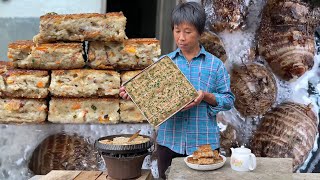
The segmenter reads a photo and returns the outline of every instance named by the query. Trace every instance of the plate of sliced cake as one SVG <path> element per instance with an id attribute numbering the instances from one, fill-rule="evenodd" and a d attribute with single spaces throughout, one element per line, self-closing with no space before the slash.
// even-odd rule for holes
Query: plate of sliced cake
<path id="1" fill-rule="evenodd" d="M 199 147 L 193 154 L 188 156 L 184 158 L 184 160 L 187 166 L 193 169 L 198 170 L 204 170 L 202 171 L 210 170 L 214 170 L 220 168 L 224 165 L 226 161 L 226 157 L 220 154 L 219 153 L 217 150 L 212 150 L 210 145 L 201 145 L 203 146 L 199 146 Z"/>

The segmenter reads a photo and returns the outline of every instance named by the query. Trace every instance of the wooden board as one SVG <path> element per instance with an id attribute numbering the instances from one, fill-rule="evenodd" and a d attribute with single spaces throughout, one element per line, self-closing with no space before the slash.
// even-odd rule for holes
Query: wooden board
<path id="1" fill-rule="evenodd" d="M 81 172 L 82 171 L 71 171 L 57 170 L 53 170 L 48 173 L 48 174 L 41 178 L 41 180 L 72 180 L 76 178 Z"/>
<path id="2" fill-rule="evenodd" d="M 103 173 L 100 171 L 83 171 L 74 179 L 77 180 L 87 180 L 92 179 L 96 179 Z"/>
<path id="3" fill-rule="evenodd" d="M 144 168 L 141 172 L 141 176 L 138 178 L 134 180 L 152 180 L 153 178 L 153 177 L 150 170 L 144 170 Z M 117 180 L 112 178 L 111 178 L 109 175 L 106 179 L 107 180 Z"/>
<path id="4" fill-rule="evenodd" d="M 43 180 L 115 180 L 109 176 L 108 175 L 107 171 L 104 172 L 100 171 L 72 171 L 56 170 L 52 170 L 46 175 L 41 176 L 39 175 L 33 177 L 30 179 Z M 151 170 L 142 169 L 141 176 L 135 180 L 153 180 L 153 176 L 152 175 Z"/>
<path id="5" fill-rule="evenodd" d="M 95 180 L 106 180 L 108 175 L 107 171 L 105 171 Z"/>
<path id="6" fill-rule="evenodd" d="M 142 173 L 141 177 L 137 179 L 140 180 L 153 180 L 153 176 L 152 175 L 151 170 L 147 170 L 143 169 L 141 173 Z"/>

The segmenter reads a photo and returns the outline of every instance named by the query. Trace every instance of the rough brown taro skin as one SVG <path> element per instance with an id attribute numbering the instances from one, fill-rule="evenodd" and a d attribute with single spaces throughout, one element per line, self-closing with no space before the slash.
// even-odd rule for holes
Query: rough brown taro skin
<path id="1" fill-rule="evenodd" d="M 261 25 L 258 34 L 258 48 L 260 55 L 264 56 L 264 57 L 269 64 L 275 74 L 282 79 L 288 81 L 300 77 L 314 65 L 314 32 L 319 18 L 315 17 L 313 9 L 309 7 L 309 5 L 298 0 L 270 0 L 264 8 L 262 15 Z"/>
<path id="2" fill-rule="evenodd" d="M 233 31 L 241 28 L 244 24 L 244 20 L 247 14 L 247 9 L 246 0 L 201 0 L 201 3 L 205 9 L 207 17 L 206 21 L 209 26 L 210 29 L 215 32 L 220 32 L 226 30 Z"/>
<path id="3" fill-rule="evenodd" d="M 237 137 L 236 132 L 237 134 L 235 127 L 234 127 L 230 124 L 228 124 L 226 129 L 225 130 L 225 131 L 220 132 L 220 137 L 221 135 L 220 142 L 221 148 L 223 148 L 226 153 L 226 156 L 230 157 L 231 156 L 231 152 L 230 148 L 235 147 L 237 147 Z"/>
<path id="4" fill-rule="evenodd" d="M 253 136 L 251 147 L 252 150 L 255 155 L 261 157 L 284 158 L 293 158 L 293 171 L 296 171 L 297 169 L 306 159 L 313 146 L 317 132 L 317 119 L 314 113 L 310 107 L 304 105 L 291 102 L 286 102 L 281 104 L 272 110 L 265 114 L 261 121 L 261 123 L 257 129 Z"/>
<path id="5" fill-rule="evenodd" d="M 212 54 L 217 57 L 224 62 L 227 60 L 227 57 L 224 45 L 221 39 L 214 33 L 210 31 L 206 31 L 201 35 L 200 40 L 201 45 L 203 45 L 206 50 Z"/>
<path id="6" fill-rule="evenodd" d="M 269 110 L 274 103 L 276 99 L 277 93 L 277 85 L 273 75 L 264 66 L 254 63 L 250 63 L 252 64 L 247 64 L 239 66 L 234 67 L 231 74 L 231 90 L 234 94 L 236 98 L 235 103 L 235 108 L 239 111 L 242 116 L 247 117 L 260 115 L 264 114 L 268 110 Z"/>
<path id="7" fill-rule="evenodd" d="M 81 170 L 90 171 L 99 170 L 99 163 L 103 162 L 98 152 L 94 149 L 93 145 L 89 144 L 85 139 L 76 135 L 69 135 L 62 133 L 59 134 L 51 135 L 41 142 L 36 149 L 35 149 L 29 162 L 29 168 L 34 174 L 39 175 L 44 175 L 48 173 L 52 170 Z"/>
<path id="8" fill-rule="evenodd" d="M 225 116 L 219 113 L 218 115 L 217 113 L 216 119 L 219 124 L 222 124 L 222 127 L 225 126 L 227 127 L 225 128 L 221 128 L 220 131 L 220 143 L 221 151 L 224 151 L 226 156 L 230 157 L 231 155 L 231 147 L 238 147 L 241 142 L 240 142 L 241 137 L 237 136 L 237 128 L 233 125 L 235 124 L 231 123 L 229 119 Z"/>

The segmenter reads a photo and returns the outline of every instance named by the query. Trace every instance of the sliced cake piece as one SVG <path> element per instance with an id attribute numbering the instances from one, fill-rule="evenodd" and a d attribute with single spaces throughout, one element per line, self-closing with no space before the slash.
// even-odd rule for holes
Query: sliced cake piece
<path id="1" fill-rule="evenodd" d="M 14 69 L 14 66 L 12 62 L 4 61 L 0 61 L 0 74 L 3 74 L 7 72 L 8 70 L 13 69 Z"/>
<path id="2" fill-rule="evenodd" d="M 116 68 L 122 70 L 139 69 L 143 69 L 148 66 L 152 64 L 154 59 L 157 59 L 161 52 L 160 47 L 159 41 L 157 39 L 149 38 L 144 38 L 140 39 L 130 39 L 123 42 L 90 42 L 89 47 L 88 60 L 89 66 L 95 69 L 112 69 Z"/>
<path id="3" fill-rule="evenodd" d="M 41 44 L 37 45 L 39 46 L 34 46 L 33 42 L 27 41 L 20 41 L 9 44 L 8 49 L 8 58 L 14 63 L 15 67 L 26 69 L 41 69 L 45 70 L 66 69 L 73 69 L 82 68 L 85 64 L 83 56 L 83 49 L 81 43 L 63 43 Z M 27 46 L 29 45 L 31 46 L 28 49 Z"/>
<path id="4" fill-rule="evenodd" d="M 121 72 L 120 76 L 121 80 L 121 84 L 122 84 L 129 80 L 135 76 L 139 73 L 141 72 L 141 70 L 138 70 L 134 71 L 125 71 Z"/>
<path id="5" fill-rule="evenodd" d="M 50 85 L 49 90 L 53 96 L 60 97 L 118 97 L 120 85 L 120 74 L 115 71 L 102 70 L 82 69 L 76 70 L 56 70 L 52 71 L 51 77 L 51 81 Z"/>
<path id="6" fill-rule="evenodd" d="M 32 48 L 34 45 L 33 41 L 31 40 L 20 40 L 13 42 L 8 45 L 8 49 L 7 56 L 9 59 L 9 60 L 13 62 L 15 67 L 21 67 L 25 66 L 27 59 L 32 56 L 30 56 L 31 54 Z"/>
<path id="7" fill-rule="evenodd" d="M 7 98 L 1 99 L 0 97 L 0 122 L 3 123 L 8 123 L 12 122 L 21 123 L 36 123 L 43 122 L 46 120 L 47 114 L 47 104 L 45 100 L 43 99 L 11 99 Z"/>
<path id="8" fill-rule="evenodd" d="M 50 102 L 49 111 L 48 121 L 56 123 L 103 123 L 101 124 L 110 123 L 119 123 L 119 112 L 118 114 L 119 106 L 119 99 L 99 98 L 98 99 L 92 98 L 74 98 L 70 99 L 66 98 L 58 99 L 60 98 L 52 98 Z"/>
<path id="9" fill-rule="evenodd" d="M 6 86 L 5 83 L 3 75 L 4 74 L 10 69 L 13 69 L 13 63 L 5 61 L 0 61 L 0 97 L 3 96 L 4 96 L 5 86 Z"/>
<path id="10" fill-rule="evenodd" d="M 55 43 L 51 44 L 41 44 L 36 47 L 33 47 L 31 55 L 32 57 L 28 59 L 28 62 L 26 62 L 26 66 L 25 68 L 40 69 L 48 69 L 52 70 L 57 69 L 73 69 L 82 68 L 85 64 L 85 62 L 83 56 L 83 48 L 81 43 Z"/>
<path id="11" fill-rule="evenodd" d="M 126 18 L 122 12 L 112 12 L 105 14 L 92 13 L 80 14 L 63 14 L 49 13 L 44 15 L 40 17 L 40 33 L 34 37 L 34 42 L 38 44 L 39 43 L 53 42 L 62 41 L 74 41 L 78 42 L 87 41 L 122 41 L 127 38 L 125 34 Z"/>
<path id="12" fill-rule="evenodd" d="M 123 122 L 142 122 L 146 119 L 135 104 L 131 101 L 129 100 L 125 100 L 121 99 L 120 102 L 120 120 Z M 136 71 L 130 71 L 122 72 L 120 76 L 121 78 L 121 83 L 123 83 L 129 80 L 140 72 L 142 71 L 138 70 Z"/>
<path id="13" fill-rule="evenodd" d="M 47 71 L 33 70 L 27 70 L 11 69 L 13 70 L 8 70 L 4 73 L 0 75 L 0 96 L 13 97 L 36 98 L 46 98 L 48 94 L 49 80 L 49 76 Z"/>
<path id="14" fill-rule="evenodd" d="M 138 122 L 142 122 L 146 120 L 147 120 L 143 115 L 138 108 L 133 102 L 129 100 L 125 100 L 121 99 L 120 102 L 120 120 L 123 122 L 134 122 L 132 123 Z"/>

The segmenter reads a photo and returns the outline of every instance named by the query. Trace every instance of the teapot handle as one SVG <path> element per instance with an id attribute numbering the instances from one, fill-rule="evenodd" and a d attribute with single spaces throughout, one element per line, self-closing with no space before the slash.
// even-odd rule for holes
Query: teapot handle
<path id="1" fill-rule="evenodd" d="M 251 171 L 255 169 L 256 167 L 256 156 L 255 155 L 251 153 L 249 156 L 250 158 L 249 157 L 250 161 L 249 166 L 249 170 L 251 170 Z"/>

